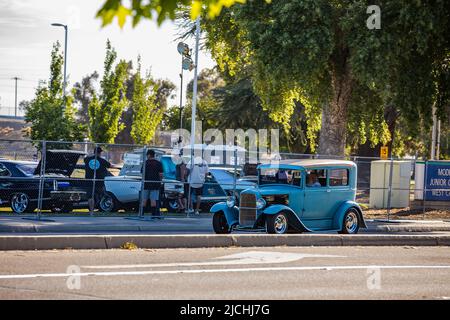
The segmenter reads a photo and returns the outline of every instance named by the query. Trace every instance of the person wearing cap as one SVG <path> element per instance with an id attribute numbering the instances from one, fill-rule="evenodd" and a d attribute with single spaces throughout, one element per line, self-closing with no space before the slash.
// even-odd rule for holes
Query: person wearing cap
<path id="1" fill-rule="evenodd" d="M 89 180 L 88 184 L 90 188 L 87 195 L 92 195 L 92 190 L 94 187 L 94 197 L 88 199 L 88 203 L 90 212 L 94 211 L 95 207 L 99 202 L 105 191 L 104 180 L 105 177 L 111 175 L 107 169 L 111 167 L 111 164 L 105 159 L 101 157 L 102 149 L 99 145 L 94 149 L 94 153 L 84 158 L 85 168 L 85 178 Z"/>
<path id="2" fill-rule="evenodd" d="M 163 177 L 163 168 L 161 162 L 155 159 L 155 151 L 151 149 L 147 151 L 147 159 L 145 163 L 145 177 L 143 197 L 143 203 L 144 209 L 147 205 L 148 200 L 150 200 L 150 213 L 155 217 L 159 217 L 160 213 L 157 206 L 157 203 L 159 200 L 161 186 L 161 182 Z"/>

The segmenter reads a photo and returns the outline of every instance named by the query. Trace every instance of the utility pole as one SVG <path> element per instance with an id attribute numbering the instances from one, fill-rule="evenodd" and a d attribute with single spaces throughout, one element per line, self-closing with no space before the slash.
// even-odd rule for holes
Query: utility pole
<path id="1" fill-rule="evenodd" d="M 17 104 L 17 81 L 20 80 L 21 80 L 21 78 L 15 77 L 14 77 L 11 79 L 15 80 L 15 117 L 17 117 L 17 109 L 18 111 Z"/>

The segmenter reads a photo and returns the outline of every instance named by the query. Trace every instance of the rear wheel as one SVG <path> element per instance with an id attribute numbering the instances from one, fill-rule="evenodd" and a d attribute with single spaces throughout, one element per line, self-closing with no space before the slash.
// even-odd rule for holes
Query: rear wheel
<path id="1" fill-rule="evenodd" d="M 266 229 L 269 234 L 283 234 L 287 233 L 288 229 L 288 220 L 287 215 L 283 212 L 282 212 L 272 215 L 268 215 L 266 219 Z"/>
<path id="2" fill-rule="evenodd" d="M 118 205 L 117 201 L 113 195 L 109 193 L 105 193 L 100 200 L 99 205 L 99 207 L 100 211 L 105 212 L 114 212 L 118 210 Z"/>
<path id="3" fill-rule="evenodd" d="M 358 232 L 359 228 L 359 215 L 356 209 L 352 208 L 346 212 L 344 216 L 343 223 L 341 231 L 339 231 L 339 233 L 344 234 L 355 234 Z"/>
<path id="4" fill-rule="evenodd" d="M 213 228 L 216 234 L 229 234 L 231 231 L 225 216 L 225 214 L 221 211 L 219 212 L 214 213 L 213 220 Z"/>
<path id="5" fill-rule="evenodd" d="M 179 204 L 178 199 L 165 199 L 164 202 L 164 206 L 170 214 L 171 213 L 176 212 L 178 211 L 180 207 Z"/>
<path id="6" fill-rule="evenodd" d="M 29 196 L 25 193 L 16 193 L 12 195 L 10 205 L 13 212 L 18 214 L 25 213 L 30 213 L 32 212 L 36 209 L 36 205 L 32 202 Z"/>

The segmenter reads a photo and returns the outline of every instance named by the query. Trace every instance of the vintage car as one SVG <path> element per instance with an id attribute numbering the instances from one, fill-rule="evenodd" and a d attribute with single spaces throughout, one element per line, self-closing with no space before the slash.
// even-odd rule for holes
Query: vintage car
<path id="1" fill-rule="evenodd" d="M 77 151 L 61 150 L 47 150 L 46 157 L 45 171 L 43 177 L 42 200 L 42 209 L 49 209 L 55 212 L 68 212 L 72 210 L 74 204 L 83 201 L 87 198 L 83 182 L 70 179 L 78 160 L 83 153 Z M 41 162 L 20 161 L 4 159 L 0 161 L 0 206 L 10 206 L 13 212 L 18 214 L 33 212 L 38 206 L 41 176 Z"/>
<path id="2" fill-rule="evenodd" d="M 298 232 L 331 231 L 348 234 L 356 234 L 360 228 L 367 228 L 360 207 L 355 201 L 356 191 L 357 168 L 356 164 L 350 161 L 334 160 L 283 160 L 275 164 L 263 164 L 258 167 L 258 187 L 241 191 L 239 205 L 234 198 L 230 198 L 225 202 L 219 203 L 213 206 L 210 211 L 213 215 L 213 228 L 216 233 L 221 234 L 229 233 L 234 230 L 265 230 L 269 233 L 276 234 L 284 234 L 291 230 Z"/>

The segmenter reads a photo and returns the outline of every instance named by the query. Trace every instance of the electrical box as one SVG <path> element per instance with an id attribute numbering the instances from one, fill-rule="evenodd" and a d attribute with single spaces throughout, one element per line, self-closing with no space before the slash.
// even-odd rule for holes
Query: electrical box
<path id="1" fill-rule="evenodd" d="M 410 197 L 410 186 L 412 170 L 412 161 L 392 161 L 392 165 L 390 160 L 379 160 L 371 162 L 370 195 L 370 202 L 369 204 L 371 208 L 380 209 L 387 208 L 389 200 L 389 191 L 390 179 L 392 185 L 390 199 L 390 208 L 400 208 L 409 207 Z M 392 168 L 392 177 L 390 176 L 391 166 Z"/>

